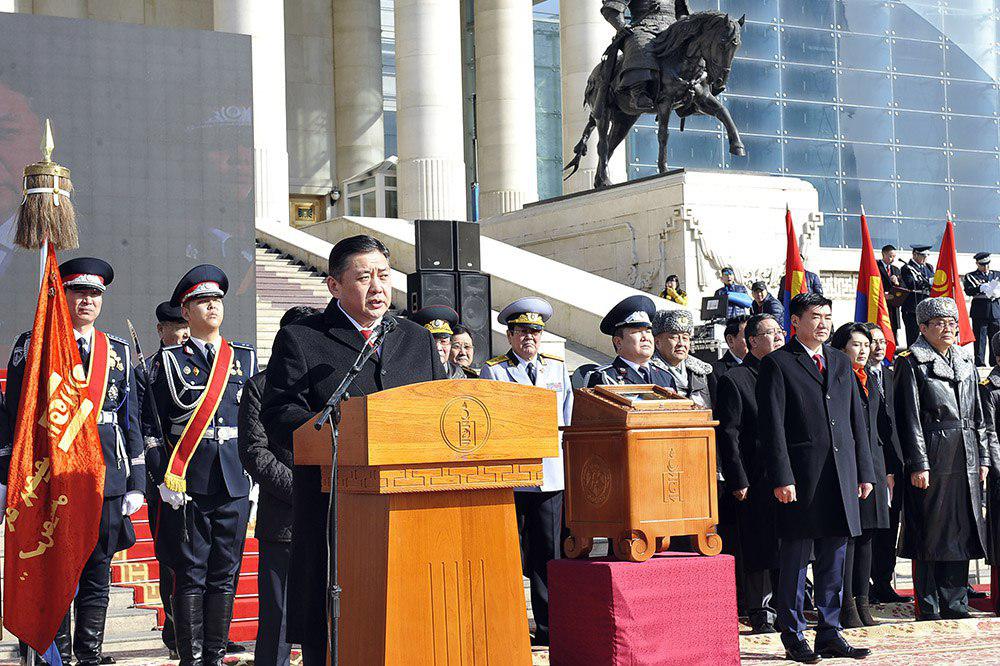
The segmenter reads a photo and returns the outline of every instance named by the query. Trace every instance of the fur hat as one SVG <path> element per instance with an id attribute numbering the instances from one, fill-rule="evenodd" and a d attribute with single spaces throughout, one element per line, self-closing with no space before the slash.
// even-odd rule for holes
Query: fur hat
<path id="1" fill-rule="evenodd" d="M 693 334 L 694 326 L 694 319 L 691 313 L 686 310 L 679 309 L 677 310 L 660 310 L 656 312 L 652 320 L 652 331 L 654 336 L 664 333 L 682 333 Z"/>
<path id="2" fill-rule="evenodd" d="M 916 308 L 916 319 L 918 324 L 925 324 L 933 318 L 942 317 L 950 317 L 957 320 L 959 315 L 956 303 L 952 298 L 946 297 L 934 297 L 925 299 L 918 304 Z"/>

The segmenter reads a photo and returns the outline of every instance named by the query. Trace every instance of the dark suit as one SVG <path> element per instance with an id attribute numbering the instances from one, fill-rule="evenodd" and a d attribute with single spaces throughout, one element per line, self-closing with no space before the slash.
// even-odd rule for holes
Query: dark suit
<path id="1" fill-rule="evenodd" d="M 268 367 L 261 417 L 272 444 L 292 451 L 292 433 L 321 410 L 362 349 L 365 340 L 333 299 L 324 312 L 305 317 L 279 330 L 275 339 Z M 287 595 L 295 602 L 288 607 L 287 641 L 304 645 L 311 665 L 313 658 L 324 658 L 327 632 L 326 592 L 327 578 L 327 545 L 326 530 L 328 495 L 321 492 L 320 468 L 311 466 L 293 466 L 293 536 Z M 351 385 L 351 396 L 367 395 L 384 389 L 444 378 L 444 370 L 430 332 L 415 323 L 396 318 L 399 327 L 388 335 L 379 354 L 372 357 Z"/>
<path id="2" fill-rule="evenodd" d="M 901 276 L 901 269 L 897 266 L 893 264 L 886 265 L 882 259 L 878 259 L 877 264 L 881 277 L 883 289 L 888 297 L 893 287 L 891 277 L 896 277 L 898 282 L 902 285 Z M 898 333 L 900 325 L 900 312 L 899 307 L 893 307 L 889 306 L 889 311 L 891 326 L 895 336 L 898 342 Z"/>
<path id="3" fill-rule="evenodd" d="M 751 314 L 771 314 L 780 324 L 783 320 L 784 314 L 784 307 L 780 301 L 771 294 L 767 294 L 762 302 L 754 301 L 751 305 Z"/>
<path id="4" fill-rule="evenodd" d="M 901 312 L 907 339 L 907 345 L 913 344 L 919 334 L 919 328 L 916 321 L 916 306 L 923 300 L 929 297 L 934 277 L 934 266 L 928 262 L 921 265 L 911 259 L 901 268 L 901 285 L 913 293 L 908 294 L 901 307 Z"/>
<path id="5" fill-rule="evenodd" d="M 986 358 L 987 345 L 995 334 L 1000 331 L 1000 299 L 991 299 L 980 291 L 980 287 L 1000 277 L 1000 271 L 984 271 L 976 270 L 965 275 L 963 279 L 963 286 L 965 294 L 971 297 L 970 316 L 972 321 L 975 338 L 974 344 L 976 364 L 981 367 L 994 363 L 999 350 L 990 348 L 990 359 Z"/>
<path id="6" fill-rule="evenodd" d="M 859 535 L 861 528 L 857 491 L 860 482 L 874 483 L 874 477 L 863 410 L 856 381 L 847 356 L 823 344 L 825 372 L 821 374 L 811 356 L 796 338 L 763 359 L 757 388 L 760 440 L 767 473 L 772 489 L 795 484 L 797 501 L 776 505 L 777 533 L 781 540 L 779 585 L 774 598 L 786 647 L 801 639 L 806 626 L 803 608 L 806 567 L 814 550 L 815 606 L 820 616 L 816 643 L 827 643 L 839 633 L 844 561 L 847 537 Z"/>
<path id="7" fill-rule="evenodd" d="M 881 378 L 873 374 L 876 389 L 881 393 L 882 398 L 879 419 L 879 437 L 885 459 L 886 474 L 893 474 L 896 485 L 889 507 L 889 529 L 876 532 L 873 541 L 871 579 L 877 593 L 891 588 L 896 561 L 896 548 L 902 502 L 902 485 L 909 482 L 903 474 L 902 453 L 895 422 L 893 369 L 884 365 L 881 370 Z"/>

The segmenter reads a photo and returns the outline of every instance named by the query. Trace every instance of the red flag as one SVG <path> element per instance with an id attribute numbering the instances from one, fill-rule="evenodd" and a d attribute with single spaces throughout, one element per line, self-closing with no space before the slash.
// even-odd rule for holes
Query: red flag
<path id="1" fill-rule="evenodd" d="M 935 274 L 930 296 L 935 297 L 947 296 L 955 300 L 959 314 L 959 344 L 963 346 L 974 342 L 975 338 L 968 310 L 966 306 L 964 292 L 960 284 L 960 276 L 958 272 L 956 249 L 953 224 L 949 213 L 938 260 L 938 266 Z"/>
<path id="2" fill-rule="evenodd" d="M 102 506 L 105 469 L 92 401 L 88 397 L 86 376 L 75 341 L 54 250 L 49 247 L 26 362 L 10 465 L 6 519 L 3 615 L 4 626 L 41 654 L 50 646 L 74 596 L 80 574 L 97 541 Z"/>
<path id="3" fill-rule="evenodd" d="M 787 240 L 784 284 L 781 285 L 781 300 L 784 307 L 784 319 L 782 323 L 787 335 L 790 336 L 794 334 L 790 318 L 790 303 L 792 298 L 798 294 L 807 293 L 808 289 L 804 266 L 797 241 L 790 211 L 786 205 L 786 214 L 785 219 Z"/>
<path id="4" fill-rule="evenodd" d="M 855 321 L 874 323 L 883 331 L 887 346 L 886 359 L 892 361 L 896 345 L 891 323 L 884 287 L 876 261 L 865 215 L 863 209 L 860 217 L 862 237 L 862 250 L 857 289 Z"/>

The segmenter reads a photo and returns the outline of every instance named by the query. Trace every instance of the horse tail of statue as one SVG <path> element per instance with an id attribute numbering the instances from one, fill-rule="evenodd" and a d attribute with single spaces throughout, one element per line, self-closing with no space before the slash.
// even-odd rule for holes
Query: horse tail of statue
<path id="1" fill-rule="evenodd" d="M 564 182 L 574 175 L 579 169 L 581 160 L 587 153 L 587 144 L 590 135 L 596 126 L 596 121 L 592 111 L 583 132 L 580 140 L 574 148 L 574 158 L 564 166 L 563 171 L 570 171 L 564 178 Z"/>

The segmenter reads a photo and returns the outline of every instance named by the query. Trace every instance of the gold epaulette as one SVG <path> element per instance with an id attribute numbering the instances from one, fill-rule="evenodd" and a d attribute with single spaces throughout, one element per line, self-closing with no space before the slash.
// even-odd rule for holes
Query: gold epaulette
<path id="1" fill-rule="evenodd" d="M 508 360 L 508 358 L 506 355 L 501 355 L 492 358 L 486 361 L 486 365 L 493 366 Z"/>
<path id="2" fill-rule="evenodd" d="M 980 381 L 980 385 L 986 386 L 991 385 L 992 382 L 990 380 L 988 376 L 987 378 L 985 378 Z"/>
<path id="3" fill-rule="evenodd" d="M 546 359 L 555 360 L 555 361 L 564 362 L 563 358 L 556 355 L 540 352 L 538 355 Z"/>
<path id="4" fill-rule="evenodd" d="M 897 357 L 905 357 L 911 355 L 911 350 L 907 349 L 896 354 Z"/>

